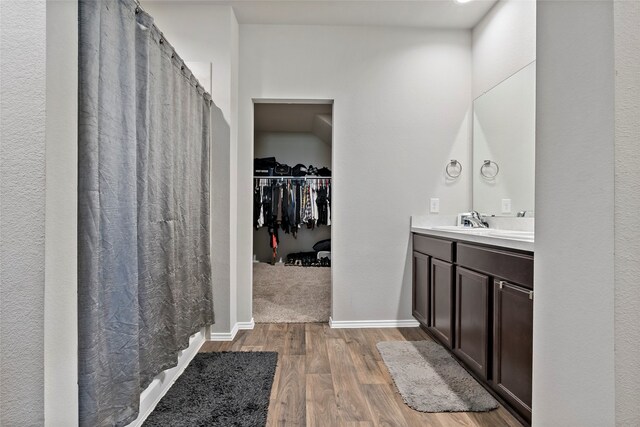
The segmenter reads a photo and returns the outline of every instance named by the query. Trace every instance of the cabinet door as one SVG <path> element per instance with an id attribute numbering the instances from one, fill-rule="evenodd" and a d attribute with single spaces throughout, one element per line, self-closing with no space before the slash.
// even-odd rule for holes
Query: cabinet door
<path id="1" fill-rule="evenodd" d="M 413 304 L 412 311 L 413 315 L 419 322 L 425 326 L 429 326 L 429 305 L 430 257 L 418 252 L 413 252 Z"/>
<path id="2" fill-rule="evenodd" d="M 530 422 L 531 416 L 532 382 L 532 344 L 533 322 L 533 291 L 498 279 L 494 279 L 494 320 L 493 343 L 493 375 L 492 383 L 495 389 L 520 412 L 523 417 Z"/>
<path id="3" fill-rule="evenodd" d="M 486 380 L 488 371 L 489 315 L 489 277 L 461 267 L 456 267 L 455 307 L 455 340 L 453 348 L 454 353 L 482 378 Z"/>
<path id="4" fill-rule="evenodd" d="M 430 308 L 431 320 L 430 329 L 433 333 L 440 341 L 449 348 L 452 348 L 453 338 L 453 298 L 454 294 L 453 277 L 453 264 L 432 258 L 431 263 L 431 281 Z"/>

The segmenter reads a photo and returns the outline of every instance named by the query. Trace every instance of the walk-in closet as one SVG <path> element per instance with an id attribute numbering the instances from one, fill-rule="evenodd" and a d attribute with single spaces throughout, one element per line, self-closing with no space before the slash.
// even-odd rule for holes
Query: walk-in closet
<path id="1" fill-rule="evenodd" d="M 312 103 L 256 102 L 254 106 L 254 165 L 253 188 L 254 193 L 253 232 L 253 316 L 256 323 L 283 323 L 328 322 L 331 308 L 331 231 L 332 155 L 332 104 L 324 102 Z"/>

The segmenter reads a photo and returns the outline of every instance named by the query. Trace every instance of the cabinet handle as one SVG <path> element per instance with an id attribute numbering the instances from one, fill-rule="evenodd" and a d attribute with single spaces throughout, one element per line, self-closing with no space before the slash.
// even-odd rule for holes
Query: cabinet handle
<path id="1" fill-rule="evenodd" d="M 533 300 L 533 291 L 524 289 L 518 286 L 510 284 L 510 283 L 506 281 L 501 280 L 497 283 L 499 284 L 499 289 L 503 289 L 505 286 L 510 289 L 523 293 L 527 294 L 530 300 Z"/>

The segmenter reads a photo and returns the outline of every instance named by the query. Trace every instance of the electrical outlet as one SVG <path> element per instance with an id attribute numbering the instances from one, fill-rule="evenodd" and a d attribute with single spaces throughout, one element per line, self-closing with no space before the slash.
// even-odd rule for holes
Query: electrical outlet
<path id="1" fill-rule="evenodd" d="M 430 213 L 439 213 L 440 207 L 440 203 L 439 198 L 431 198 L 430 201 Z"/>
<path id="2" fill-rule="evenodd" d="M 502 213 L 511 213 L 512 209 L 511 204 L 511 199 L 502 199 Z"/>

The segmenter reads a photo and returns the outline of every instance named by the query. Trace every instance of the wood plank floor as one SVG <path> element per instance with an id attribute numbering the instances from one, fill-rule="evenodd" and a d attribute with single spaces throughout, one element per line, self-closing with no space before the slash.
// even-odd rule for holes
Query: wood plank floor
<path id="1" fill-rule="evenodd" d="M 206 342 L 200 352 L 231 351 L 278 351 L 279 357 L 269 407 L 267 426 L 343 426 L 347 427 L 390 426 L 426 426 L 443 427 L 454 426 L 521 427 L 520 423 L 502 407 L 487 413 L 421 413 L 408 407 L 396 391 L 391 378 L 376 348 L 376 343 L 382 341 L 414 341 L 431 339 L 418 328 L 351 329 L 332 329 L 326 324 L 256 324 L 254 330 L 240 330 L 233 342 Z"/>

